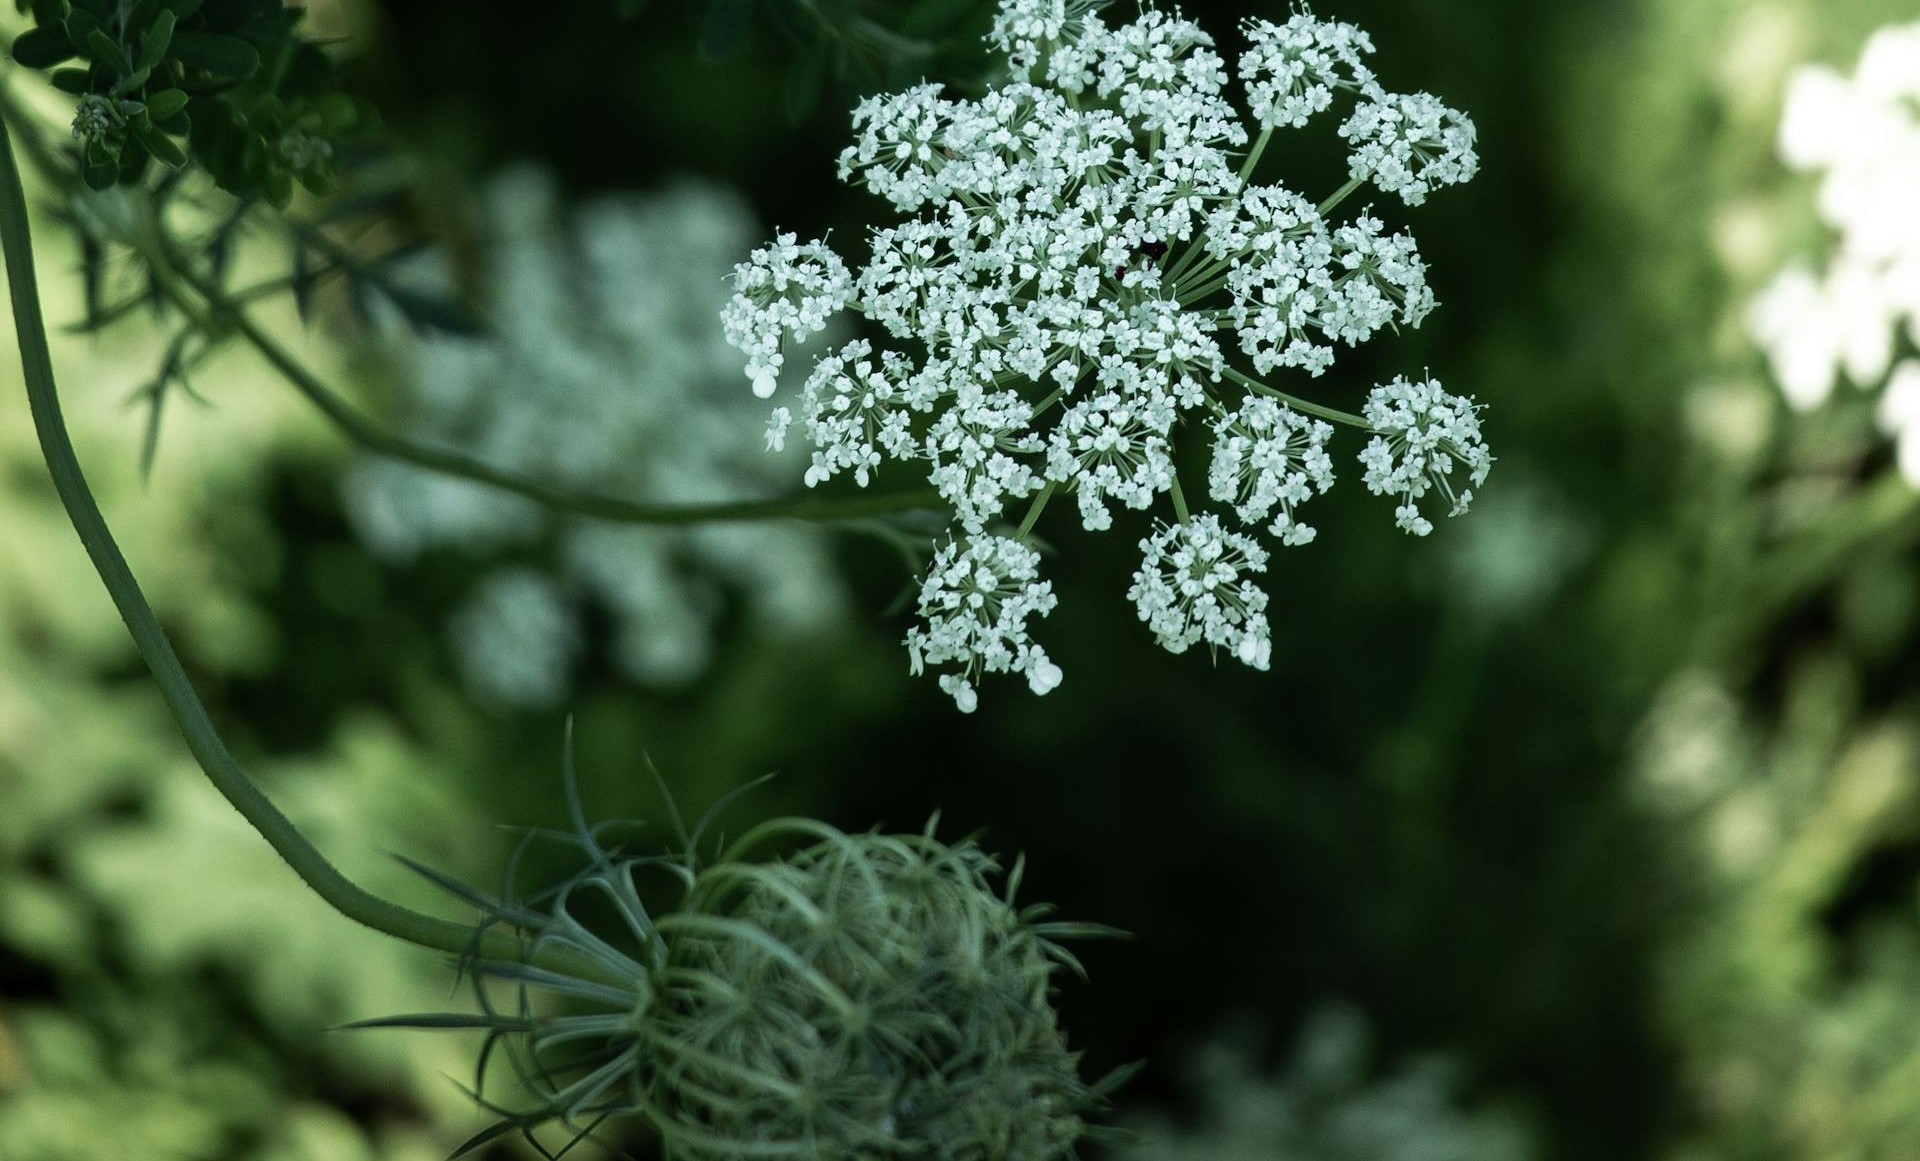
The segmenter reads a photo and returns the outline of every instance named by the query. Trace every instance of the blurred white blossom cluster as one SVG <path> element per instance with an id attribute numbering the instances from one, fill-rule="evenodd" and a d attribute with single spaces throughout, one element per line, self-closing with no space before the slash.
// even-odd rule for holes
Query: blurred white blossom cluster
<path id="1" fill-rule="evenodd" d="M 1441 1056 L 1420 1057 L 1387 1076 L 1374 1078 L 1366 1020 L 1357 1010 L 1343 1005 L 1323 1005 L 1309 1017 L 1284 1072 L 1267 1076 L 1260 1067 L 1258 1045 L 1244 1036 L 1225 1036 L 1211 1043 L 1192 1061 L 1191 1082 L 1201 1101 L 1198 1122 L 1183 1126 L 1163 1118 L 1139 1124 L 1135 1142 L 1118 1151 L 1119 1161 L 1527 1161 L 1535 1152 L 1523 1124 L 1502 1112 L 1466 1109 L 1458 1097 L 1458 1072 Z"/>
<path id="2" fill-rule="evenodd" d="M 648 196 L 607 196 L 567 209 L 548 176 L 520 168 L 498 176 L 483 192 L 480 278 L 490 326 L 486 335 L 394 336 L 407 434 L 419 442 L 460 448 L 490 464 L 560 486 L 644 501 L 702 503 L 762 498 L 788 487 L 794 464 L 764 455 L 754 408 L 737 390 L 738 361 L 717 323 L 732 263 L 759 231 L 749 210 L 733 195 L 688 183 Z M 585 642 L 581 615 L 590 604 L 605 610 L 613 627 L 612 659 L 633 680 L 663 686 L 691 681 L 707 667 L 717 621 L 735 607 L 760 629 L 800 632 L 832 618 L 844 604 L 839 581 L 818 531 L 786 525 L 641 526 L 564 518 L 522 497 L 387 460 L 368 459 L 347 477 L 348 509 L 358 532 L 381 555 L 402 562 L 434 547 L 458 549 L 483 562 L 479 581 L 449 624 L 455 651 L 477 696 L 508 706 L 541 707 L 561 701 Z M 445 289 L 450 280 L 438 258 L 420 277 Z"/>
<path id="3" fill-rule="evenodd" d="M 1054 492 L 1071 492 L 1086 530 L 1111 529 L 1117 510 L 1172 509 L 1147 527 L 1130 594 L 1156 639 L 1175 653 L 1201 642 L 1263 669 L 1271 656 L 1261 532 L 1288 547 L 1314 539 L 1302 509 L 1335 483 L 1331 419 L 1372 433 L 1360 456 L 1365 487 L 1395 500 L 1399 526 L 1425 536 L 1431 511 L 1463 512 L 1491 468 L 1475 405 L 1424 376 L 1375 387 L 1361 415 L 1298 399 L 1267 381 L 1282 373 L 1303 381 L 1324 375 L 1338 353 L 1388 328 L 1418 325 L 1436 305 L 1414 239 L 1367 211 L 1335 216 L 1345 199 L 1367 183 L 1411 206 L 1477 170 L 1472 123 L 1430 95 L 1389 92 L 1366 63 L 1374 46 L 1360 28 L 1299 13 L 1281 24 L 1250 20 L 1237 85 L 1207 31 L 1173 13 L 1148 8 L 1129 24 L 1108 23 L 1089 0 L 1002 0 L 987 40 L 1005 60 L 1006 78 L 977 99 L 948 97 L 933 83 L 862 101 L 839 174 L 886 200 L 903 218 L 872 230 L 864 263 L 852 268 L 826 243 L 783 233 L 737 268 L 724 322 L 759 396 L 772 397 L 788 348 L 852 310 L 885 336 L 856 339 L 814 362 L 796 401 L 775 409 L 766 442 L 783 449 L 796 423 L 810 449 L 809 486 L 846 474 L 863 487 L 891 469 L 929 480 L 953 509 L 955 525 L 925 577 L 909 649 L 913 668 L 947 667 L 940 684 L 970 711 L 981 673 L 1016 672 L 1042 694 L 1062 676 L 1026 623 L 1056 605 L 1027 535 Z M 1272 137 L 1305 127 L 1336 105 L 1351 181 L 1318 201 L 1255 174 Z M 1198 495 L 1185 495 L 1177 443 L 1206 444 L 1209 458 L 1186 473 Z"/>
<path id="4" fill-rule="evenodd" d="M 1907 479 L 1920 487 L 1920 361 L 1913 349 L 1920 344 L 1920 157 L 1920 24 L 1886 27 L 1871 36 L 1851 77 L 1821 65 L 1800 68 L 1790 80 L 1779 137 L 1780 156 L 1794 169 L 1819 173 L 1818 211 L 1837 236 L 1823 269 L 1802 261 L 1782 270 L 1755 301 L 1748 321 L 1789 404 L 1809 410 L 1827 401 L 1841 377 L 1864 390 L 1880 392 L 1878 415 L 1883 428 L 1897 440 L 1900 467 Z"/>

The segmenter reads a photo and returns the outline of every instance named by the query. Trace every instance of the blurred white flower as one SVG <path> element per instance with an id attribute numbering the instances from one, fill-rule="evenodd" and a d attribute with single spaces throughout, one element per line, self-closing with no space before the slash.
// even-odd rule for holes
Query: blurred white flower
<path id="1" fill-rule="evenodd" d="M 789 488 L 794 460 L 764 454 L 784 433 L 761 428 L 754 405 L 737 395 L 738 359 L 719 320 L 729 296 L 727 272 L 758 231 L 750 213 L 735 196 L 687 183 L 649 196 L 605 196 L 567 210 L 550 178 L 528 168 L 502 174 L 484 190 L 480 278 L 491 330 L 483 336 L 393 334 L 384 352 L 398 368 L 405 431 L 416 442 L 460 448 L 484 461 L 555 485 L 648 501 L 696 503 L 763 498 Z M 545 604 L 534 598 L 536 575 L 517 565 L 511 583 L 484 576 L 452 625 L 457 653 L 476 693 L 513 705 L 552 705 L 567 694 L 566 673 L 580 647 L 574 607 L 597 603 L 613 616 L 612 660 L 631 679 L 672 685 L 698 678 L 709 662 L 716 622 L 736 603 L 761 630 L 796 633 L 829 621 L 841 606 L 840 585 L 818 530 L 787 525 L 648 527 L 561 517 L 522 497 L 390 461 L 368 459 L 345 481 L 349 514 L 361 537 L 383 556 L 403 562 L 434 549 L 459 549 L 485 570 L 502 553 L 545 561 Z M 830 290 L 833 264 L 794 246 L 784 253 L 800 271 L 761 279 L 762 316 L 780 322 L 771 344 L 758 337 L 761 371 L 778 372 L 781 342 L 811 335 L 825 320 L 803 311 L 782 314 L 778 302 Z M 444 293 L 451 279 L 436 265 L 418 273 L 421 281 Z"/>
<path id="2" fill-rule="evenodd" d="M 1890 376 L 1877 408 L 1877 417 L 1882 430 L 1895 439 L 1897 464 L 1904 477 L 1916 487 L 1920 487 L 1920 359 L 1910 358 L 1900 363 Z"/>
<path id="3" fill-rule="evenodd" d="M 1756 298 L 1749 315 L 1749 330 L 1767 354 L 1786 401 L 1801 411 L 1824 404 L 1841 376 L 1866 391 L 1880 388 L 1892 365 L 1901 328 L 1911 342 L 1920 343 L 1920 191 L 1920 24 L 1884 28 L 1870 37 L 1854 75 L 1847 77 L 1825 66 L 1804 66 L 1790 80 L 1779 136 L 1779 155 L 1794 169 L 1820 173 L 1819 212 L 1837 236 L 1823 269 L 1797 262 L 1784 270 Z"/>
<path id="4" fill-rule="evenodd" d="M 511 706 L 548 707 L 560 702 L 570 685 L 570 671 L 582 644 L 574 613 L 560 589 L 545 575 L 522 568 L 505 568 L 484 576 L 468 601 L 453 614 L 451 625 L 454 647 L 463 676 L 481 700 Z"/>

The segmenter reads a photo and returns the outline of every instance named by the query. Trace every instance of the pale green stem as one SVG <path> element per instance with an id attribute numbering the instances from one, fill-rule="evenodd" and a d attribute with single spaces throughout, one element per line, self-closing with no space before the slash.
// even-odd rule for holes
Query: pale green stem
<path id="1" fill-rule="evenodd" d="M 1257 393 L 1279 400 L 1300 411 L 1335 422 L 1372 431 L 1371 425 L 1359 415 L 1314 403 L 1275 389 L 1228 366 L 1223 372 L 1228 378 Z"/>
<path id="2" fill-rule="evenodd" d="M 152 675 L 193 756 L 214 785 L 316 894 L 346 917 L 410 943 L 451 954 L 519 961 L 526 959 L 519 941 L 505 932 L 477 933 L 472 926 L 428 916 L 375 896 L 343 876 L 247 777 L 220 737 L 111 534 L 87 484 L 62 417 L 37 285 L 27 207 L 6 122 L 0 117 L 0 236 L 32 420 L 58 497 Z M 606 974 L 591 962 L 552 947 L 533 957 L 542 967 L 601 980 Z"/>
<path id="3" fill-rule="evenodd" d="M 1240 183 L 1244 188 L 1255 169 L 1274 131 L 1274 126 L 1269 125 L 1264 128 L 1243 163 L 1238 175 Z"/>
<path id="4" fill-rule="evenodd" d="M 170 272 L 159 285 L 184 308 L 189 305 L 176 288 L 188 287 L 217 321 L 243 337 L 281 376 L 347 436 L 368 452 L 523 496 L 554 510 L 614 522 L 666 525 L 794 519 L 813 521 L 850 520 L 906 511 L 941 507 L 942 502 L 934 489 L 837 497 L 802 496 L 778 499 L 699 504 L 650 503 L 565 487 L 495 466 L 459 451 L 417 443 L 382 428 L 329 388 L 208 279 L 156 247 L 148 258 L 156 269 Z"/>
<path id="5" fill-rule="evenodd" d="M 1190 513 L 1177 474 L 1172 477 L 1170 489 L 1170 496 L 1178 521 L 1185 524 L 1190 518 Z"/>
<path id="6" fill-rule="evenodd" d="M 1196 285 L 1178 293 L 1179 302 L 1184 306 L 1204 299 L 1226 286 L 1230 278 L 1230 273 L 1225 270 L 1226 264 L 1220 264 L 1212 269 L 1220 271 L 1216 276 L 1207 277 L 1212 271 L 1203 272 L 1195 277 Z M 1208 278 L 1203 283 L 1200 278 Z"/>
<path id="7" fill-rule="evenodd" d="M 1317 212 L 1323 217 L 1337 207 L 1366 181 L 1365 175 L 1352 178 L 1320 204 L 1317 208 Z"/>
<path id="8" fill-rule="evenodd" d="M 1057 486 L 1056 481 L 1049 480 L 1036 495 L 1015 534 L 1015 540 L 1025 541 L 1045 509 Z"/>

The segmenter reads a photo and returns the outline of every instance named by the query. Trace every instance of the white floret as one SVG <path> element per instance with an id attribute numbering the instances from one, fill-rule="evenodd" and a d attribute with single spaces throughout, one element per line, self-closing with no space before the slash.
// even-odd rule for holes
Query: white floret
<path id="1" fill-rule="evenodd" d="M 1042 647 L 1030 639 L 1028 620 L 1049 615 L 1058 603 L 1050 583 L 1039 579 L 1039 552 L 1020 542 L 1004 536 L 976 536 L 942 545 L 922 580 L 918 606 L 921 624 L 909 630 L 906 639 L 912 673 L 919 674 L 929 667 L 957 666 L 957 672 L 943 674 L 938 682 L 964 713 L 977 708 L 977 692 L 973 683 L 981 673 L 1020 673 L 1035 694 L 1045 694 L 1058 686 L 1063 676 Z"/>
<path id="2" fill-rule="evenodd" d="M 1403 377 L 1373 389 L 1361 414 L 1376 433 L 1360 455 L 1366 488 L 1375 495 L 1397 496 L 1396 524 L 1413 535 L 1426 536 L 1434 529 L 1417 504 L 1430 491 L 1436 491 L 1451 502 L 1450 517 L 1466 512 L 1473 498 L 1472 488 L 1484 485 L 1494 459 L 1483 442 L 1478 416 L 1479 407 L 1471 399 L 1446 393 L 1435 379 L 1411 382 Z M 1457 470 L 1471 487 L 1464 487 L 1454 478 Z"/>
<path id="3" fill-rule="evenodd" d="M 1198 643 L 1225 649 L 1252 668 L 1267 669 L 1272 649 L 1266 612 L 1268 597 L 1254 578 L 1265 571 L 1269 556 L 1252 538 L 1225 529 L 1215 515 L 1202 513 L 1182 522 L 1165 525 L 1140 542 L 1143 558 L 1128 595 L 1161 646 L 1177 654 Z"/>

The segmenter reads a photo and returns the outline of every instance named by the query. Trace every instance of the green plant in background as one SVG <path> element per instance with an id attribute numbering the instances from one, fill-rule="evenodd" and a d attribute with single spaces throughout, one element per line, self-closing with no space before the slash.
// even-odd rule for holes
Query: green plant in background
<path id="1" fill-rule="evenodd" d="M 78 98 L 72 125 L 86 185 L 96 189 L 142 181 L 153 161 L 178 170 L 192 156 L 228 192 L 286 206 L 297 183 L 318 194 L 333 189 L 338 145 L 372 126 L 370 109 L 337 90 L 328 55 L 296 32 L 304 11 L 273 0 L 70 0 L 21 0 L 20 10 L 31 12 L 36 26 L 14 40 L 11 56 L 26 68 L 53 68 L 52 84 Z"/>
<path id="2" fill-rule="evenodd" d="M 474 278 L 490 326 L 485 334 L 417 331 L 402 320 L 380 329 L 367 374 L 397 386 L 407 403 L 404 431 L 416 442 L 464 446 L 487 461 L 538 478 L 655 502 L 748 499 L 784 484 L 793 465 L 765 455 L 752 402 L 735 390 L 736 360 L 720 333 L 726 273 L 757 230 L 737 196 L 685 180 L 646 197 L 604 197 L 564 210 L 552 176 L 525 167 L 495 175 L 481 191 Z M 475 559 L 475 582 L 448 621 L 453 645 L 471 688 L 496 705 L 553 706 L 565 697 L 586 641 L 578 625 L 586 605 L 604 609 L 615 625 L 614 661 L 622 674 L 647 685 L 685 688 L 707 671 L 730 603 L 769 638 L 819 638 L 843 610 L 845 598 L 821 529 L 800 525 L 649 528 L 564 517 L 526 498 L 389 459 L 366 457 L 343 481 L 354 529 L 385 558 L 404 564 L 448 547 Z M 451 246 L 414 256 L 392 278 L 434 299 L 453 300 Z"/>
<path id="3" fill-rule="evenodd" d="M 877 1145 L 912 1156 L 934 1146 L 955 1157 L 1066 1155 L 1083 1131 L 1077 1115 L 1098 1097 L 1080 1084 L 1050 1011 L 1050 978 L 1060 954 L 1049 939 L 1074 928 L 1043 923 L 986 889 L 992 864 L 968 845 L 948 847 L 933 840 L 850 839 L 808 824 L 781 824 L 753 833 L 712 868 L 698 868 L 691 834 L 676 865 L 687 878 L 687 902 L 655 922 L 642 907 L 631 872 L 654 860 L 613 862 L 574 806 L 575 838 L 594 862 L 586 878 L 557 888 L 552 916 L 541 918 L 513 903 L 489 904 L 478 927 L 435 918 L 371 893 L 329 861 L 241 769 L 209 715 L 109 530 L 81 470 L 60 406 L 37 283 L 25 198 L 6 121 L 0 118 L 0 231 L 34 426 L 59 498 L 204 774 L 316 894 L 349 918 L 408 943 L 458 955 L 483 978 L 509 979 L 575 1000 L 615 1000 L 617 1020 L 570 1017 L 528 1031 L 536 1075 L 521 1078 L 545 1103 L 530 1123 L 598 1116 L 610 1089 L 645 1094 L 642 1102 L 618 1110 L 646 1113 L 675 1154 L 726 1157 L 738 1145 L 778 1146 L 795 1155 L 869 1155 Z M 126 236 L 144 238 L 155 279 L 170 275 L 210 305 L 219 298 L 184 267 L 161 215 L 151 210 Z M 568 907 L 576 888 L 599 887 L 626 922 L 638 960 L 583 925 Z M 547 1054 L 554 1045 L 611 1037 L 611 1058 L 560 1084 Z M 748 869 L 737 857 L 752 845 L 796 828 L 825 838 L 772 868 Z M 94 121 L 89 92 L 81 102 L 82 171 L 94 187 L 105 128 Z M 85 38 L 96 58 L 117 65 L 104 34 L 92 27 Z M 170 9 L 144 35 L 162 46 L 175 30 Z M 469 1143 L 474 1147 L 530 1120 L 516 1115 Z M 842 1022 L 828 1036 L 816 1026 L 823 1007 Z M 235 311 L 225 306 L 198 321 L 230 325 Z M 116 33 L 138 24 L 124 10 L 109 14 Z M 119 69 L 118 92 L 132 93 L 142 84 Z M 513 1021 L 533 1019 L 524 998 Z M 139 166 L 129 161 L 121 175 L 137 181 Z M 483 1076 L 494 1040 L 481 1050 Z"/>
<path id="4" fill-rule="evenodd" d="M 1649 6 L 1645 40 L 1633 49 L 1657 82 L 1635 92 L 1644 121 L 1668 127 L 1604 155 L 1619 166 L 1602 186 L 1657 237 L 1643 294 L 1699 336 L 1684 399 L 1685 502 L 1674 553 L 1695 571 L 1687 589 L 1699 610 L 1683 664 L 1663 683 L 1641 728 L 1631 768 L 1642 804 L 1662 824 L 1675 870 L 1661 974 L 1664 1017 L 1683 1061 L 1687 1119 L 1665 1151 L 1678 1159 L 1904 1158 L 1920 1147 L 1914 958 L 1920 950 L 1920 900 L 1910 864 L 1916 835 L 1914 706 L 1901 672 L 1911 650 L 1920 501 L 1881 434 L 1899 435 L 1904 395 L 1895 381 L 1873 398 L 1903 355 L 1911 219 L 1896 207 L 1916 186 L 1910 33 L 1880 25 L 1912 15 L 1896 4 L 1812 5 L 1782 1 Z M 1824 169 L 1816 211 L 1809 182 L 1790 180 L 1781 156 L 1796 168 Z M 1870 42 L 1876 49 L 1851 76 L 1813 61 L 1852 62 Z M 1671 297 L 1684 285 L 1706 290 L 1690 304 Z M 1834 390 L 1843 375 L 1864 390 Z"/>
<path id="5" fill-rule="evenodd" d="M 1528 1161 L 1536 1155 L 1523 1122 L 1501 1109 L 1468 1110 L 1459 1099 L 1456 1070 L 1443 1056 L 1413 1058 L 1388 1075 L 1374 1077 L 1366 1017 L 1348 1005 L 1326 1004 L 1312 1011 L 1283 1072 L 1267 1074 L 1260 1067 L 1260 1045 L 1247 1036 L 1248 1026 L 1214 1040 L 1193 1056 L 1187 1074 L 1200 1114 L 1188 1125 L 1163 1116 L 1139 1121 L 1137 1138 L 1116 1153 L 1121 1161 Z"/>

